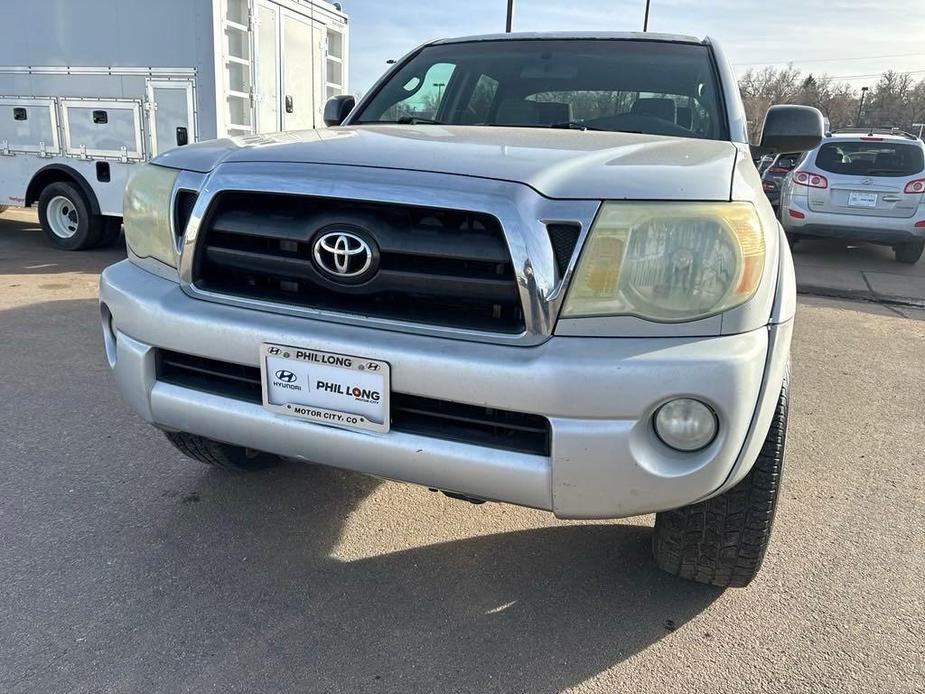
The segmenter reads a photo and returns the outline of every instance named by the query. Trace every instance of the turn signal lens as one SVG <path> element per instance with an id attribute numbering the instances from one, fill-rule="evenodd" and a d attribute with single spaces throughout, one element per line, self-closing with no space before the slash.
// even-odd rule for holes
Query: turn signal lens
<path id="1" fill-rule="evenodd" d="M 125 190 L 123 208 L 123 219 L 126 242 L 134 254 L 142 258 L 153 258 L 172 267 L 176 267 L 176 242 L 170 225 L 171 209 L 171 198 L 178 170 L 147 164 L 138 168 L 129 180 Z"/>
<path id="2" fill-rule="evenodd" d="M 765 263 L 765 237 L 756 209 L 749 203 L 631 203 L 612 202 L 604 204 L 583 248 L 562 311 L 562 317 L 629 315 L 660 322 L 684 322 L 712 316 L 740 305 L 753 296 L 761 279 Z"/>

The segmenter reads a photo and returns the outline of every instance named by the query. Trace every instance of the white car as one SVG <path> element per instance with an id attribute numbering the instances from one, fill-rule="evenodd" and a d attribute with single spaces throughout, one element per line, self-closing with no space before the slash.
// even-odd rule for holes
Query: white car
<path id="1" fill-rule="evenodd" d="M 551 511 L 560 518 L 616 518 L 656 512 L 654 554 L 661 568 L 689 579 L 725 586 L 744 586 L 756 575 L 768 544 L 781 475 L 788 411 L 788 370 L 796 291 L 791 255 L 750 157 L 745 116 L 733 74 L 719 47 L 709 39 L 648 34 L 496 35 L 437 41 L 406 55 L 356 106 L 351 97 L 335 97 L 326 108 L 327 129 L 213 141 L 170 151 L 134 175 L 126 191 L 125 226 L 129 258 L 103 272 L 100 299 L 105 350 L 122 395 L 183 453 L 204 463 L 240 470 L 261 468 L 285 456 L 437 488 L 458 499 L 502 501 Z M 813 148 L 822 136 L 822 115 L 812 107 L 778 106 L 768 111 L 762 145 L 782 152 Z"/>
<path id="2" fill-rule="evenodd" d="M 824 237 L 891 245 L 899 262 L 915 264 L 925 249 L 925 144 L 917 137 L 894 130 L 852 130 L 835 131 L 804 158 L 785 180 L 781 194 L 780 218 L 792 244 L 804 237 Z"/>

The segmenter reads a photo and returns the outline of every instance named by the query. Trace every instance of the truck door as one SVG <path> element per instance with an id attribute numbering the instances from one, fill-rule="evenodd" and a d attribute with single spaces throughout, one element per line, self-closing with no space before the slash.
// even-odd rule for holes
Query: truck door
<path id="1" fill-rule="evenodd" d="M 147 98 L 148 128 L 150 135 L 152 157 L 178 146 L 183 146 L 195 141 L 193 80 L 147 80 Z"/>
<path id="2" fill-rule="evenodd" d="M 279 6 L 271 3 L 260 2 L 257 6 L 256 39 L 256 83 L 257 131 L 261 133 L 279 132 L 282 128 L 281 115 L 282 107 L 280 92 L 280 71 Z"/>
<path id="3" fill-rule="evenodd" d="M 124 161 L 143 160 L 145 153 L 142 126 L 142 100 L 128 99 L 110 99 L 104 100 L 81 98 L 67 98 L 59 100 L 64 141 L 65 154 L 82 158 L 103 157 L 119 158 Z"/>
<path id="4" fill-rule="evenodd" d="M 283 9 L 282 22 L 283 130 L 309 129 L 315 127 L 315 48 L 321 46 L 321 31 L 307 18 Z"/>
<path id="5" fill-rule="evenodd" d="M 51 98 L 20 98 L 0 97 L 0 154 L 11 154 L 19 152 L 52 155 L 59 154 L 58 127 L 55 100 Z"/>

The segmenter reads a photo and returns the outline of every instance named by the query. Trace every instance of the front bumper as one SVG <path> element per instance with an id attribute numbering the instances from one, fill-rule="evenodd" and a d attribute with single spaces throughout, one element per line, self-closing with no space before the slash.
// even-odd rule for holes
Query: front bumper
<path id="1" fill-rule="evenodd" d="M 614 338 L 554 337 L 534 347 L 487 344 L 372 329 L 254 311 L 190 298 L 174 283 L 124 261 L 106 269 L 100 281 L 107 355 L 121 393 L 131 406 L 152 424 L 287 456 L 483 498 L 550 510 L 565 518 L 616 518 L 679 507 L 718 492 L 745 474 L 765 436 L 760 423 L 769 421 L 789 350 L 790 322 L 730 336 L 691 338 Z M 551 456 L 532 455 L 393 431 L 383 435 L 342 430 L 270 413 L 261 406 L 157 381 L 154 354 L 157 348 L 257 367 L 262 342 L 307 346 L 329 352 L 353 354 L 390 362 L 393 392 L 541 415 L 551 422 Z M 652 414 L 664 401 L 681 395 L 700 398 L 716 409 L 721 432 L 706 450 L 687 454 L 675 453 L 660 442 L 651 427 Z"/>

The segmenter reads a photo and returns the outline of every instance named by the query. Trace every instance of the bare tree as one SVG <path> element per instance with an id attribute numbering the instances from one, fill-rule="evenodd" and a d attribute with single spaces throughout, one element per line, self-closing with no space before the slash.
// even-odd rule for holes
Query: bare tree
<path id="1" fill-rule="evenodd" d="M 846 82 L 840 82 L 827 75 L 803 74 L 791 65 L 784 68 L 767 67 L 760 70 L 749 70 L 740 78 L 740 88 L 749 124 L 749 134 L 752 142 L 757 142 L 765 113 L 770 105 L 780 103 L 804 104 L 818 107 L 830 123 L 832 129 L 854 126 L 861 93 Z M 925 78 L 917 83 L 909 74 L 889 71 L 882 75 L 865 100 L 861 119 L 864 126 L 877 127 L 897 127 L 910 131 L 913 123 L 925 119 Z"/>

